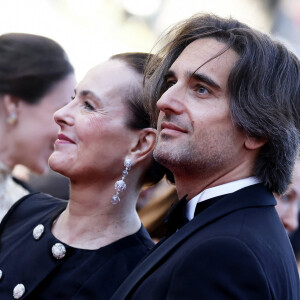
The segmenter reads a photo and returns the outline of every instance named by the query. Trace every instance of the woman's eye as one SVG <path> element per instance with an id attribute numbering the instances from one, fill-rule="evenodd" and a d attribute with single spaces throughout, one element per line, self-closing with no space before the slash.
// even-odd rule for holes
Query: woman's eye
<path id="1" fill-rule="evenodd" d="M 290 196 L 287 192 L 286 194 L 283 194 L 280 198 L 283 202 L 288 203 L 290 200 Z"/>
<path id="2" fill-rule="evenodd" d="M 94 109 L 94 107 L 87 101 L 84 102 L 84 107 L 88 110 L 93 111 Z"/>

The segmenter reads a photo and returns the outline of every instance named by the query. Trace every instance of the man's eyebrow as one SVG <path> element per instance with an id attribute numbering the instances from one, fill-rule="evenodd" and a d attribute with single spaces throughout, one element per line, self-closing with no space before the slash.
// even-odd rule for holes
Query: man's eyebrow
<path id="1" fill-rule="evenodd" d="M 175 75 L 174 71 L 170 70 L 168 70 L 164 76 L 164 79 L 168 79 L 170 77 L 174 77 Z"/>
<path id="2" fill-rule="evenodd" d="M 212 79 L 206 75 L 204 74 L 193 72 L 187 72 L 186 75 L 189 78 L 197 81 L 201 81 L 214 88 L 218 90 L 221 90 L 221 88 L 219 84 L 217 83 Z"/>
<path id="3" fill-rule="evenodd" d="M 221 88 L 219 84 L 209 77 L 207 75 L 194 72 L 188 72 L 190 71 L 186 72 L 186 77 L 197 81 L 201 81 L 214 88 L 218 90 L 222 89 Z M 176 76 L 174 71 L 170 70 L 168 70 L 164 76 L 165 80 L 171 77 L 175 77 Z"/>

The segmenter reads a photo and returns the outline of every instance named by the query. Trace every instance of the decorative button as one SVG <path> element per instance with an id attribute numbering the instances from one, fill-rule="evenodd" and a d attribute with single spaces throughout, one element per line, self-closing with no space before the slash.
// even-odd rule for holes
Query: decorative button
<path id="1" fill-rule="evenodd" d="M 41 239 L 40 238 L 42 235 L 44 231 L 44 226 L 41 224 L 37 225 L 33 230 L 33 236 L 35 240 Z"/>
<path id="2" fill-rule="evenodd" d="M 20 284 L 16 285 L 13 291 L 13 295 L 14 299 L 19 299 L 24 295 L 25 291 L 25 286 L 23 284 Z"/>
<path id="3" fill-rule="evenodd" d="M 0 272 L 0 281 L 3 275 L 3 273 L 1 269 Z"/>
<path id="4" fill-rule="evenodd" d="M 56 243 L 52 248 L 52 252 L 53 256 L 57 259 L 61 259 L 65 256 L 66 252 L 66 249 L 64 245 L 60 243 Z"/>

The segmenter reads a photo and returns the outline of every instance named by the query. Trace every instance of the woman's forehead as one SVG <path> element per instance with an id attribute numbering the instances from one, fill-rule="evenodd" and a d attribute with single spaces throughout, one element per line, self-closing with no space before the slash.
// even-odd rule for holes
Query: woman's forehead
<path id="1" fill-rule="evenodd" d="M 137 75 L 132 69 L 123 62 L 119 60 L 109 60 L 100 64 L 89 70 L 83 79 L 78 83 L 76 90 L 86 89 L 98 91 L 96 90 L 107 90 L 105 91 L 126 87 L 126 85 L 134 79 Z M 122 93 L 122 91 L 119 92 Z"/>

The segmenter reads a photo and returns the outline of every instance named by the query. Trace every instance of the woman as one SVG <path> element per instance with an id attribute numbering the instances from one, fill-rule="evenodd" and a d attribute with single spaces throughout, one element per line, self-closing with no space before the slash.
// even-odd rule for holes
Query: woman
<path id="1" fill-rule="evenodd" d="M 128 274 L 153 245 L 149 236 L 142 226 L 135 209 L 137 199 L 142 185 L 146 183 L 156 183 L 163 175 L 163 169 L 152 159 L 152 152 L 155 144 L 156 132 L 150 125 L 149 116 L 142 103 L 142 81 L 147 54 L 136 53 L 117 55 L 89 71 L 85 77 L 76 87 L 74 100 L 54 114 L 54 119 L 60 127 L 54 153 L 50 156 L 49 163 L 52 169 L 70 178 L 70 198 L 68 202 L 56 199 L 44 194 L 33 194 L 16 203 L 4 219 L 1 228 L 0 268 L 4 274 L 0 282 L 0 300 L 14 293 L 16 299 L 29 297 L 31 299 L 108 299 Z"/>
<path id="2" fill-rule="evenodd" d="M 0 35 L 0 134 L 1 138 L 0 147 L 0 222 L 3 216 L 16 200 L 29 192 L 11 178 L 11 172 L 15 165 L 21 164 L 40 175 L 48 170 L 48 159 L 53 150 L 53 144 L 57 136 L 57 126 L 53 121 L 53 113 L 67 103 L 72 95 L 75 84 L 73 69 L 63 49 L 54 41 L 45 37 L 20 33 Z"/>
<path id="3" fill-rule="evenodd" d="M 289 234 L 297 230 L 298 226 L 299 226 L 298 221 L 299 206 L 300 194 L 300 160 L 299 157 L 296 161 L 293 172 L 292 181 L 288 189 L 284 194 L 279 196 L 276 194 L 274 195 L 277 201 L 276 209 L 279 216 L 286 230 Z"/>

